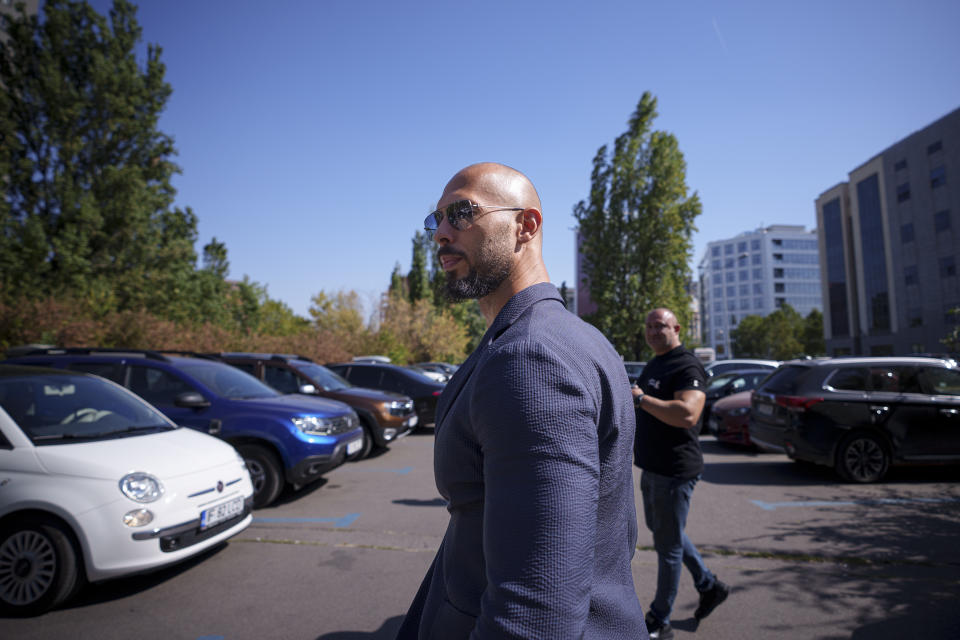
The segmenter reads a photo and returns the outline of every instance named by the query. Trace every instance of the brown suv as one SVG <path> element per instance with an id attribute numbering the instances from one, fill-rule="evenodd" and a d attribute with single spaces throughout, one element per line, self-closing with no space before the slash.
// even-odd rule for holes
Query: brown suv
<path id="1" fill-rule="evenodd" d="M 376 447 L 384 448 L 392 441 L 409 433 L 417 424 L 418 420 L 413 401 L 409 397 L 396 393 L 354 386 L 335 373 L 303 356 L 284 354 L 242 353 L 219 353 L 210 355 L 251 374 L 282 393 L 298 393 L 334 399 L 347 404 L 357 413 L 364 428 L 363 448 L 354 459 L 363 459 Z"/>

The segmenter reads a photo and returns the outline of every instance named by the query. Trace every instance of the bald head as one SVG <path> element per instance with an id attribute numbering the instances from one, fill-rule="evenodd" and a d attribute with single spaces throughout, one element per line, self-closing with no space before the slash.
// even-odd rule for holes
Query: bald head
<path id="1" fill-rule="evenodd" d="M 645 330 L 646 341 L 656 355 L 662 355 L 681 345 L 680 332 L 680 326 L 674 313 L 667 308 L 658 308 L 651 311 L 647 316 Z"/>
<path id="2" fill-rule="evenodd" d="M 531 209 L 542 211 L 540 199 L 530 180 L 522 173 L 503 164 L 487 162 L 470 165 L 453 176 L 444 189 L 444 196 L 440 202 L 444 202 L 448 194 L 465 190 L 475 193 L 481 204 L 493 204 Z"/>

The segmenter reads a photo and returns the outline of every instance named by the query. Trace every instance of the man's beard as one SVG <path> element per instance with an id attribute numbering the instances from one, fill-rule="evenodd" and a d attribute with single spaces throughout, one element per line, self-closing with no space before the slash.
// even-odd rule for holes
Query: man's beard
<path id="1" fill-rule="evenodd" d="M 445 292 L 448 299 L 453 302 L 461 302 L 465 300 L 482 298 L 494 292 L 511 274 L 513 265 L 509 253 L 509 246 L 504 246 L 509 240 L 509 235 L 500 239 L 494 238 L 488 243 L 481 247 L 477 257 L 473 262 L 467 275 L 458 279 L 452 273 L 448 271 Z M 466 258 L 465 254 L 449 250 L 450 253 Z"/>

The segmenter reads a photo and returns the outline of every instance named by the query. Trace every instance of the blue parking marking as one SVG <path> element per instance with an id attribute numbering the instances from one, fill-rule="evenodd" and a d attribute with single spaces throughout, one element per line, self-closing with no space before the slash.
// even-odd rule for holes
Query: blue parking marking
<path id="1" fill-rule="evenodd" d="M 403 475 L 407 474 L 413 470 L 413 467 L 410 466 L 398 469 L 366 469 L 347 467 L 340 467 L 337 469 L 337 473 L 341 473 L 347 471 L 366 473 L 393 473 Z"/>
<path id="2" fill-rule="evenodd" d="M 302 523 L 334 523 L 334 528 L 344 528 L 349 526 L 360 517 L 361 513 L 351 513 L 342 517 L 336 518 L 268 518 L 258 517 L 254 518 L 253 523 L 279 523 L 283 524 Z"/>
<path id="3" fill-rule="evenodd" d="M 864 506 L 878 506 L 892 504 L 927 504 L 960 503 L 960 498 L 915 498 L 893 499 L 879 498 L 845 501 L 808 501 L 786 502 L 767 502 L 759 500 L 751 500 L 751 502 L 765 510 L 772 511 L 779 508 L 792 507 L 830 507 L 863 505 Z"/>

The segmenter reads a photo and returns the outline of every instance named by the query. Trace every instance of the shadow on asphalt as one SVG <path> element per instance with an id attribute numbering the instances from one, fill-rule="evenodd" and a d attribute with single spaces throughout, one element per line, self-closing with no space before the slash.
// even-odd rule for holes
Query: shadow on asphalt
<path id="1" fill-rule="evenodd" d="M 229 543 L 225 541 L 195 556 L 174 565 L 144 574 L 117 578 L 97 583 L 87 584 L 76 597 L 67 602 L 61 609 L 80 608 L 126 598 L 139 593 L 149 590 L 190 570 L 226 549 Z"/>
<path id="2" fill-rule="evenodd" d="M 397 499 L 392 501 L 391 503 L 409 506 L 435 506 L 444 507 L 448 504 L 446 500 L 438 497 L 430 500 L 416 499 Z"/>
<path id="3" fill-rule="evenodd" d="M 386 620 L 377 631 L 369 632 L 347 631 L 340 631 L 328 633 L 318 636 L 316 640 L 394 640 L 403 620 L 404 616 L 396 616 Z"/>

